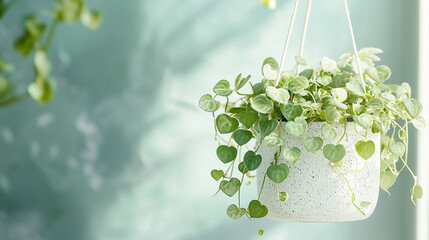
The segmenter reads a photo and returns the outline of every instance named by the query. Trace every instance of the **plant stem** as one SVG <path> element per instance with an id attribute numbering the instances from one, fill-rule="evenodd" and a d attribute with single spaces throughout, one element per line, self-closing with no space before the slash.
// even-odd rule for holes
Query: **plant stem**
<path id="1" fill-rule="evenodd" d="M 259 192 L 258 199 L 259 202 L 261 195 L 264 185 L 266 179 L 267 173 L 265 173 L 261 187 Z"/>
<path id="2" fill-rule="evenodd" d="M 57 26 L 59 22 L 58 20 L 54 20 L 51 25 L 49 29 L 47 39 L 45 44 L 43 48 L 46 53 L 48 52 L 52 44 L 53 39 L 54 39 L 57 27 Z"/>

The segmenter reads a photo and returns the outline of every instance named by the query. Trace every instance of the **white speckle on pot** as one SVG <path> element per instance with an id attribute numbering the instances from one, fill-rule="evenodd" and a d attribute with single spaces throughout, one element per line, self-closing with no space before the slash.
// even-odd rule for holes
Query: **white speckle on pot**
<path id="1" fill-rule="evenodd" d="M 359 206 L 361 201 L 372 202 L 369 206 L 362 208 L 365 216 L 353 205 L 352 196 L 346 182 L 341 175 L 329 165 L 329 161 L 324 157 L 322 149 L 309 153 L 303 146 L 302 139 L 287 135 L 282 125 L 281 135 L 285 141 L 285 148 L 298 147 L 301 151 L 301 158 L 294 164 L 286 162 L 281 155 L 278 163 L 286 163 L 290 169 L 288 178 L 278 185 L 278 192 L 285 191 L 290 196 L 284 203 L 277 198 L 275 183 L 267 178 L 260 199 L 261 203 L 267 206 L 269 211 L 268 217 L 272 219 L 294 221 L 325 222 L 362 220 L 370 216 L 374 210 L 378 199 L 379 189 L 380 155 L 380 134 L 374 134 L 369 131 L 367 139 L 355 132 L 354 122 L 347 122 L 346 135 L 340 142 L 346 149 L 347 153 L 343 160 L 344 165 L 338 169 L 343 172 L 362 169 L 366 161 L 358 155 L 355 148 L 356 143 L 361 140 L 367 141 L 372 140 L 375 144 L 376 150 L 373 156 L 369 159 L 366 167 L 362 171 L 345 174 L 356 197 L 355 203 Z M 262 164 L 258 169 L 258 194 L 260 189 L 266 170 L 274 160 L 273 155 L 279 149 L 275 147 L 267 147 L 263 142 L 259 151 L 263 158 Z M 307 134 L 321 137 L 321 127 L 325 122 L 314 122 L 308 125 Z M 336 144 L 344 132 L 344 125 L 333 125 L 337 132 L 337 139 L 329 143 Z M 365 130 L 355 125 L 360 134 L 365 134 Z M 324 139 L 324 145 L 328 144 Z"/>

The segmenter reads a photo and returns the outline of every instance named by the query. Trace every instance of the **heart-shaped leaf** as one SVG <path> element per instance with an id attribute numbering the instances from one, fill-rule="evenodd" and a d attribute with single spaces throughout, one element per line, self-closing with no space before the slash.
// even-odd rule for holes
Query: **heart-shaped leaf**
<path id="1" fill-rule="evenodd" d="M 288 89 L 293 93 L 300 93 L 309 86 L 309 82 L 306 77 L 300 76 L 301 77 L 297 77 L 291 80 L 288 85 Z"/>
<path id="2" fill-rule="evenodd" d="M 379 83 L 381 83 L 388 79 L 389 78 L 391 74 L 391 70 L 386 66 L 385 65 L 381 65 L 376 68 L 371 66 L 366 68 L 365 72 L 370 78 Z"/>
<path id="3" fill-rule="evenodd" d="M 353 116 L 353 120 L 359 125 L 365 129 L 369 129 L 372 125 L 373 118 L 368 113 L 364 113 L 358 116 L 356 115 Z"/>
<path id="4" fill-rule="evenodd" d="M 288 91 L 286 89 L 280 88 L 276 88 L 271 86 L 267 86 L 266 91 L 268 97 L 269 97 L 275 101 L 282 104 L 286 104 L 288 101 L 290 96 Z"/>
<path id="5" fill-rule="evenodd" d="M 330 59 L 327 57 L 323 57 L 321 60 L 321 66 L 323 70 L 323 71 L 328 72 L 334 72 L 337 68 L 337 64 L 335 60 Z"/>
<path id="6" fill-rule="evenodd" d="M 241 184 L 239 179 L 235 178 L 231 178 L 229 181 L 223 180 L 220 184 L 220 188 L 227 196 L 232 197 L 239 189 Z"/>
<path id="7" fill-rule="evenodd" d="M 413 119 L 417 117 L 421 112 L 423 108 L 421 103 L 418 100 L 414 99 L 405 99 L 403 102 L 404 105 L 407 112 Z"/>
<path id="8" fill-rule="evenodd" d="M 312 69 L 306 69 L 299 73 L 299 77 L 300 76 L 306 77 L 309 81 L 313 76 L 314 70 Z"/>
<path id="9" fill-rule="evenodd" d="M 419 115 L 419 116 L 412 120 L 412 123 L 415 128 L 419 130 L 423 130 L 425 128 L 426 124 L 425 118 L 423 116 Z"/>
<path id="10" fill-rule="evenodd" d="M 258 200 L 252 200 L 249 204 L 248 208 L 250 217 L 253 218 L 260 218 L 264 217 L 268 214 L 268 210 L 266 206 L 261 204 Z"/>
<path id="11" fill-rule="evenodd" d="M 202 96 L 199 101 L 199 107 L 203 110 L 207 112 L 213 112 L 217 110 L 220 106 L 221 105 L 219 101 L 213 99 L 211 95 L 210 94 L 206 94 Z"/>
<path id="12" fill-rule="evenodd" d="M 391 141 L 390 141 L 388 146 L 390 151 L 391 152 L 396 156 L 401 157 L 405 152 L 406 147 L 405 146 L 402 142 L 396 142 L 393 140 Z"/>
<path id="13" fill-rule="evenodd" d="M 222 170 L 218 170 L 214 169 L 211 172 L 211 176 L 217 181 L 224 176 L 224 172 Z"/>
<path id="14" fill-rule="evenodd" d="M 249 75 L 245 78 L 240 77 L 243 75 L 239 74 L 236 79 L 235 82 L 235 89 L 238 90 L 242 88 L 250 79 L 251 76 Z"/>
<path id="15" fill-rule="evenodd" d="M 246 209 L 244 208 L 238 208 L 235 204 L 231 204 L 227 209 L 227 214 L 232 220 L 236 220 L 240 218 L 246 213 Z"/>
<path id="16" fill-rule="evenodd" d="M 301 56 L 300 55 L 296 55 L 295 58 L 296 64 L 299 65 L 303 65 L 303 66 L 307 65 L 307 61 Z"/>
<path id="17" fill-rule="evenodd" d="M 252 136 L 253 136 L 251 131 L 240 129 L 234 132 L 233 137 L 236 143 L 241 146 L 244 145 L 251 140 Z"/>
<path id="18" fill-rule="evenodd" d="M 260 133 L 262 137 L 268 136 L 269 134 L 275 130 L 278 124 L 278 120 L 274 119 L 269 120 L 268 117 L 264 116 L 265 117 L 261 117 L 258 123 Z"/>
<path id="19" fill-rule="evenodd" d="M 283 202 L 287 200 L 288 198 L 288 194 L 285 192 L 280 192 L 279 195 L 279 200 Z"/>
<path id="20" fill-rule="evenodd" d="M 414 187 L 413 185 L 413 189 L 412 187 L 410 191 L 412 197 L 417 199 L 421 199 L 423 195 L 423 190 L 421 186 L 419 185 L 415 185 Z"/>
<path id="21" fill-rule="evenodd" d="M 337 136 L 337 132 L 335 128 L 328 124 L 323 124 L 321 128 L 321 132 L 324 139 L 329 142 L 329 141 L 333 141 Z"/>
<path id="22" fill-rule="evenodd" d="M 265 66 L 268 65 L 272 68 L 271 69 L 278 71 L 279 67 L 278 63 L 274 58 L 270 57 L 266 58 L 263 62 L 262 68 L 261 69 L 263 73 L 263 71 Z"/>
<path id="23" fill-rule="evenodd" d="M 338 162 L 343 159 L 346 154 L 346 150 L 344 146 L 340 144 L 336 145 L 330 144 L 328 144 L 324 146 L 323 151 L 324 156 L 331 162 L 334 163 Z"/>
<path id="24" fill-rule="evenodd" d="M 356 150 L 360 157 L 361 156 L 363 159 L 368 160 L 375 152 L 375 145 L 373 141 L 369 140 L 370 141 L 358 141 L 356 145 Z"/>
<path id="25" fill-rule="evenodd" d="M 307 129 L 307 122 L 303 119 L 301 117 L 297 117 L 294 121 L 288 121 L 285 125 L 285 129 L 287 133 L 288 134 L 292 136 L 299 137 L 305 136 L 304 135 Z"/>
<path id="26" fill-rule="evenodd" d="M 256 170 L 260 165 L 262 161 L 262 158 L 260 154 L 256 155 L 253 151 L 249 150 L 244 156 L 243 160 L 247 169 L 250 171 Z"/>
<path id="27" fill-rule="evenodd" d="M 258 114 L 255 112 L 250 110 L 246 110 L 241 112 L 240 112 L 238 116 L 239 120 L 243 125 L 244 126 L 248 129 L 252 127 L 254 123 L 258 120 Z"/>
<path id="28" fill-rule="evenodd" d="M 333 81 L 331 76 L 327 75 L 323 75 L 316 79 L 317 83 L 318 83 L 324 86 L 330 85 L 329 84 Z"/>
<path id="29" fill-rule="evenodd" d="M 275 133 L 271 133 L 271 134 L 265 137 L 264 138 L 265 144 L 270 147 L 275 147 L 282 146 L 284 145 L 284 141 L 279 135 Z"/>
<path id="30" fill-rule="evenodd" d="M 213 90 L 217 95 L 224 96 L 229 96 L 233 91 L 230 87 L 230 85 L 228 81 L 226 80 L 221 80 L 214 86 Z"/>
<path id="31" fill-rule="evenodd" d="M 386 191 L 394 184 L 397 178 L 397 175 L 396 175 L 389 170 L 390 171 L 381 172 L 380 175 L 380 188 Z"/>
<path id="32" fill-rule="evenodd" d="M 257 95 L 253 100 L 251 104 L 251 107 L 260 113 L 267 114 L 271 112 L 273 107 L 273 103 L 263 94 L 259 94 L 261 95 Z"/>
<path id="33" fill-rule="evenodd" d="M 244 162 L 240 162 L 238 166 L 239 171 L 243 174 L 246 174 L 248 171 L 247 167 L 246 167 Z"/>
<path id="34" fill-rule="evenodd" d="M 346 83 L 346 88 L 352 93 L 358 96 L 362 96 L 366 93 L 365 92 L 363 88 L 362 83 L 357 80 L 353 79 Z"/>
<path id="35" fill-rule="evenodd" d="M 296 147 L 291 147 L 293 148 L 288 148 L 284 149 L 283 154 L 284 159 L 289 162 L 293 164 L 297 163 L 296 162 L 299 158 L 301 154 L 301 150 L 300 149 Z"/>
<path id="36" fill-rule="evenodd" d="M 267 171 L 267 177 L 276 183 L 280 183 L 284 181 L 287 177 L 289 173 L 289 169 L 287 165 L 283 163 L 282 163 L 278 165 L 273 165 L 268 168 Z"/>
<path id="37" fill-rule="evenodd" d="M 323 145 L 323 141 L 320 137 L 316 137 L 309 135 L 305 135 L 303 138 L 303 143 L 308 152 L 314 152 L 321 149 Z"/>
<path id="38" fill-rule="evenodd" d="M 228 163 L 232 161 L 236 158 L 237 154 L 237 149 L 234 147 L 229 147 L 225 145 L 222 145 L 218 147 L 216 152 L 219 159 L 224 163 Z"/>
<path id="39" fill-rule="evenodd" d="M 302 115 L 303 111 L 303 109 L 301 105 L 296 105 L 292 103 L 287 103 L 289 104 L 282 105 L 281 104 L 280 109 L 284 117 L 289 121 L 293 121 L 296 117 L 300 117 Z"/>
<path id="40" fill-rule="evenodd" d="M 372 202 L 365 201 L 361 201 L 360 204 L 361 207 L 364 208 L 370 205 L 371 203 Z"/>
<path id="41" fill-rule="evenodd" d="M 337 107 L 332 106 L 328 106 L 325 110 L 326 116 L 326 120 L 329 122 L 331 122 L 339 118 L 340 117 L 340 113 L 339 112 L 336 108 Z"/>
<path id="42" fill-rule="evenodd" d="M 234 131 L 238 128 L 239 124 L 238 120 L 225 114 L 220 114 L 216 119 L 216 125 L 219 132 L 223 134 L 230 133 Z"/>

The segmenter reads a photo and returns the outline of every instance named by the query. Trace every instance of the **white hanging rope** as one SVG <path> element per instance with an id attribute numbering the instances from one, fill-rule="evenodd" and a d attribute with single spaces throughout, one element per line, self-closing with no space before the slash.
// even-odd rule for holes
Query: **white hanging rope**
<path id="1" fill-rule="evenodd" d="M 354 52 L 355 57 L 358 68 L 359 74 L 362 82 L 362 86 L 365 92 L 365 83 L 362 72 L 360 63 L 357 49 L 356 45 L 355 38 L 351 22 L 350 15 L 348 7 L 347 0 L 344 0 L 344 4 L 346 12 L 348 23 L 349 28 L 353 46 Z"/>
<path id="2" fill-rule="evenodd" d="M 278 75 L 275 83 L 274 86 L 275 87 L 277 86 L 280 80 L 282 72 L 284 62 L 289 42 L 292 29 L 296 14 L 297 8 L 299 1 L 300 0 L 296 0 L 295 3 L 291 20 L 289 27 L 285 44 L 278 72 Z"/>
<path id="3" fill-rule="evenodd" d="M 311 4 L 312 0 L 308 0 L 307 5 L 307 7 L 306 11 L 304 24 L 302 33 L 301 37 L 301 41 L 299 51 L 299 56 L 303 56 L 303 52 L 304 44 L 306 36 L 307 28 L 309 17 L 311 6 Z M 299 73 L 299 71 L 300 65 L 297 65 L 297 69 L 296 72 Z"/>

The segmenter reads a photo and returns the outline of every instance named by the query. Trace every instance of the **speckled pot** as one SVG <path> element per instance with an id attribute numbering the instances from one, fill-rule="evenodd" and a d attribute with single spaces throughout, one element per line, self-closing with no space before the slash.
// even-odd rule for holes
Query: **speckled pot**
<path id="1" fill-rule="evenodd" d="M 267 206 L 269 211 L 268 217 L 272 219 L 293 221 L 318 222 L 353 221 L 368 218 L 374 210 L 378 199 L 379 189 L 380 155 L 380 135 L 368 133 L 368 140 L 374 141 L 376 148 L 375 154 L 369 159 L 366 167 L 363 171 L 356 173 L 350 173 L 346 175 L 351 187 L 355 193 L 357 205 L 364 200 L 372 203 L 363 209 L 365 215 L 359 212 L 352 203 L 352 196 L 343 177 L 331 167 L 328 160 L 323 155 L 322 150 L 309 153 L 304 147 L 301 139 L 287 135 L 282 125 L 282 136 L 285 141 L 285 148 L 298 147 L 301 151 L 301 157 L 295 164 L 291 164 L 280 157 L 279 163 L 285 162 L 290 168 L 288 179 L 278 185 L 278 192 L 287 191 L 289 198 L 283 203 L 277 198 L 275 184 L 267 178 L 260 199 L 261 203 Z M 343 160 L 344 165 L 339 169 L 343 172 L 362 169 L 366 161 L 356 153 L 355 146 L 357 141 L 366 139 L 354 131 L 354 122 L 348 122 L 346 132 L 348 136 L 348 141 L 344 139 L 340 142 L 346 147 L 347 153 Z M 262 144 L 258 153 L 262 155 L 263 161 L 257 172 L 258 192 L 261 186 L 266 170 L 274 160 L 273 156 L 278 148 L 268 147 Z M 315 122 L 308 125 L 307 134 L 321 137 L 321 127 L 324 122 Z M 336 144 L 344 132 L 344 125 L 336 125 L 337 139 L 331 143 Z M 357 130 L 364 135 L 365 130 L 356 125 Z M 324 145 L 328 143 L 324 140 Z"/>

